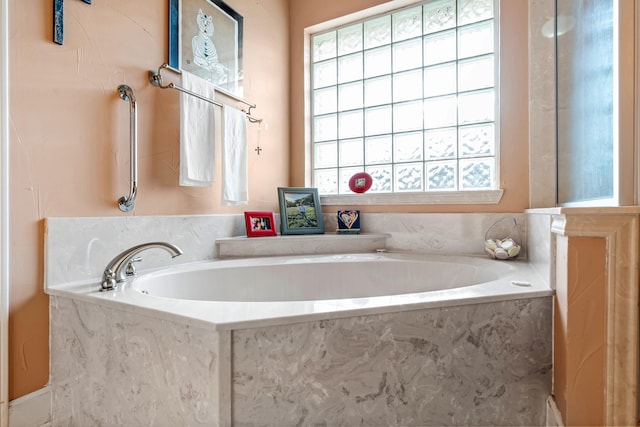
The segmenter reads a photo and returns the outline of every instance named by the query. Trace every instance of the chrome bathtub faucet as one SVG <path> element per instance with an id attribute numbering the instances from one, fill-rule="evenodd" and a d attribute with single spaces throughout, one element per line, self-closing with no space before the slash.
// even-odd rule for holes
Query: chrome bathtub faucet
<path id="1" fill-rule="evenodd" d="M 177 246 L 164 242 L 151 242 L 138 245 L 130 248 L 124 251 L 111 260 L 104 270 L 102 280 L 100 291 L 107 291 L 115 289 L 117 284 L 125 282 L 128 276 L 132 276 L 136 274 L 133 263 L 141 261 L 143 259 L 137 256 L 139 253 L 148 249 L 157 248 L 164 249 L 172 254 L 172 259 L 184 253 Z"/>

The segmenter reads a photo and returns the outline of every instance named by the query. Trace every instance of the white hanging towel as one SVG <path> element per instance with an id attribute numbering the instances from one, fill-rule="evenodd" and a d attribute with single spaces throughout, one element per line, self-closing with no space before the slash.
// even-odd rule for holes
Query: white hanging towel
<path id="1" fill-rule="evenodd" d="M 210 186 L 214 178 L 215 161 L 214 104 L 210 103 L 188 94 L 182 92 L 180 100 L 180 163 L 179 186 Z M 211 83 L 193 74 L 183 71 L 181 84 L 183 88 L 213 100 L 215 92 Z"/>
<path id="2" fill-rule="evenodd" d="M 247 148 L 247 133 L 246 114 L 239 110 L 225 105 L 223 108 L 223 166 L 222 179 L 223 183 L 222 196 L 222 201 L 224 205 L 242 205 L 248 202 Z"/>

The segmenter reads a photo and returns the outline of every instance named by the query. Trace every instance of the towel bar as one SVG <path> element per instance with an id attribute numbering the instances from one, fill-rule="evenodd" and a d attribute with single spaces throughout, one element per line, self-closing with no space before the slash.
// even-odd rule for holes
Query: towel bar
<path id="1" fill-rule="evenodd" d="M 174 89 L 198 98 L 204 101 L 211 103 L 220 107 L 224 107 L 224 104 L 196 93 L 182 87 L 173 83 L 163 85 L 163 78 L 161 72 L 162 69 L 167 69 L 179 74 L 183 72 L 170 66 L 164 62 L 156 71 L 151 70 L 148 75 L 150 83 L 154 86 L 164 89 Z M 248 110 L 242 110 L 246 115 L 250 123 L 261 123 L 262 119 L 251 116 L 251 110 L 257 106 L 231 93 L 216 87 L 215 91 L 219 92 L 231 98 L 248 106 Z"/>

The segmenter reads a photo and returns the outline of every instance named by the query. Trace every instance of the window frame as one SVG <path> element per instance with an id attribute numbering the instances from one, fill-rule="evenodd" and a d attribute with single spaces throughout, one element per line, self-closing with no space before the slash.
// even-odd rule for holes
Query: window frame
<path id="1" fill-rule="evenodd" d="M 494 63 L 494 88 L 495 98 L 494 103 L 495 151 L 494 155 L 495 163 L 495 188 L 491 189 L 467 190 L 429 190 L 414 192 L 403 192 L 327 194 L 321 194 L 320 199 L 324 205 L 337 205 L 345 203 L 363 205 L 401 205 L 424 204 L 498 204 L 502 198 L 504 191 L 501 187 L 501 171 L 500 154 L 501 150 L 500 125 L 501 120 L 500 99 L 500 89 L 501 85 L 500 74 L 500 0 L 493 0 L 493 12 L 494 41 L 493 51 Z M 335 30 L 377 17 L 390 14 L 430 2 L 424 0 L 399 2 L 400 6 L 387 8 L 382 12 L 376 8 L 372 8 L 370 12 L 364 11 L 355 15 L 337 18 L 306 29 L 305 40 L 305 79 L 306 92 L 305 136 L 305 180 L 308 186 L 313 184 L 313 143 L 312 139 L 313 125 L 312 79 L 313 74 L 312 45 L 312 36 Z"/>

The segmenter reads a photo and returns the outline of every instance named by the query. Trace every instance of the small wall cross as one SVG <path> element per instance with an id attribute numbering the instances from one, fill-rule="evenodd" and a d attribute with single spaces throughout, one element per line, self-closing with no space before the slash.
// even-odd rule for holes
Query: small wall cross
<path id="1" fill-rule="evenodd" d="M 64 40 L 64 0 L 53 0 L 53 42 L 57 44 L 62 45 Z M 91 4 L 93 0 L 82 0 L 84 3 Z"/>

